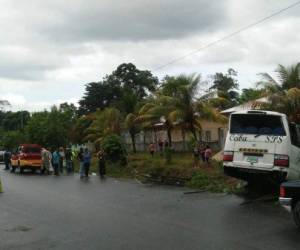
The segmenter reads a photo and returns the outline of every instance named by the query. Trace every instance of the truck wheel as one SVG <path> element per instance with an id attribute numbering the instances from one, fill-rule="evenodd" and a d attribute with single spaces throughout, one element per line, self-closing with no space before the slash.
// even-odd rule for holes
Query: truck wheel
<path id="1" fill-rule="evenodd" d="M 300 201 L 298 201 L 295 205 L 293 209 L 293 214 L 294 220 L 296 225 L 300 228 Z"/>
<path id="2" fill-rule="evenodd" d="M 15 173 L 16 167 L 12 165 L 11 168 L 11 173 Z"/>

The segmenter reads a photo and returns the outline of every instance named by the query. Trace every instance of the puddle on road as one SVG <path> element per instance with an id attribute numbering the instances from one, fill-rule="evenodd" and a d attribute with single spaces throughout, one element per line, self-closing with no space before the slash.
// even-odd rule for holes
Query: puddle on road
<path id="1" fill-rule="evenodd" d="M 9 229 L 4 230 L 7 232 L 27 232 L 32 230 L 32 228 L 25 226 L 16 226 L 16 227 Z"/>

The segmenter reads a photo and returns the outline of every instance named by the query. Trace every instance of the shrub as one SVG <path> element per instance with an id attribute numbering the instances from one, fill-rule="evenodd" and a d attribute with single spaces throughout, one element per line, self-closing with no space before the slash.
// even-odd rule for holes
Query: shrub
<path id="1" fill-rule="evenodd" d="M 107 158 L 113 162 L 117 162 L 118 161 L 125 165 L 127 162 L 127 154 L 126 149 L 121 137 L 117 135 L 113 134 L 105 137 L 102 142 L 101 145 L 103 149 L 106 153 L 107 154 Z"/>
<path id="2" fill-rule="evenodd" d="M 194 175 L 191 180 L 190 183 L 189 183 L 191 187 L 200 188 L 205 188 L 211 184 L 211 181 L 208 175 L 202 172 L 199 172 L 195 174 Z"/>

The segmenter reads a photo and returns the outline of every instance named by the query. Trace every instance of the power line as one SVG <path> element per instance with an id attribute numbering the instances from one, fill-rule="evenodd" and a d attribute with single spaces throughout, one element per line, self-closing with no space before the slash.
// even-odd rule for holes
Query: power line
<path id="1" fill-rule="evenodd" d="M 222 41 L 226 40 L 249 29 L 262 23 L 265 22 L 270 19 L 300 4 L 300 0 L 286 7 L 275 12 L 270 15 L 256 21 L 237 30 L 214 41 L 205 45 L 200 48 L 190 52 L 184 55 L 174 59 L 167 63 L 157 67 L 152 70 L 156 71 L 173 64 L 194 54 L 198 53 L 198 52 L 213 46 L 218 43 Z"/>

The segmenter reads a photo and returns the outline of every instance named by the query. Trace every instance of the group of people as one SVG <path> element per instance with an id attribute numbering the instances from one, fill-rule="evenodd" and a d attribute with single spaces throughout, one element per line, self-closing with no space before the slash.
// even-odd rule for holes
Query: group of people
<path id="1" fill-rule="evenodd" d="M 85 149 L 81 148 L 80 149 L 78 153 L 77 158 L 79 161 L 80 167 L 79 165 L 79 170 L 80 178 L 88 177 L 90 167 L 91 163 L 92 156 L 88 149 L 86 147 Z M 105 153 L 103 149 L 100 149 L 97 154 L 98 165 L 98 169 L 100 177 L 102 178 L 104 177 L 106 173 L 105 160 Z"/>
<path id="2" fill-rule="evenodd" d="M 160 138 L 158 141 L 158 150 L 161 155 L 163 154 L 164 149 L 168 149 L 169 147 L 169 142 L 167 140 L 163 141 Z M 151 155 L 154 156 L 154 154 L 156 151 L 156 147 L 155 143 L 151 142 L 153 143 L 150 143 L 148 149 Z"/>
<path id="3" fill-rule="evenodd" d="M 212 150 L 209 145 L 205 145 L 201 144 L 199 145 L 195 145 L 194 150 L 193 148 L 194 162 L 194 167 L 198 167 L 199 162 L 199 158 L 200 159 L 209 166 L 212 155 Z"/>
<path id="4" fill-rule="evenodd" d="M 41 174 L 53 174 L 57 176 L 64 173 L 64 169 L 68 175 L 74 171 L 74 167 L 76 159 L 79 163 L 79 170 L 80 178 L 88 177 L 92 159 L 92 154 L 88 148 L 82 148 L 78 151 L 73 150 L 69 148 L 64 149 L 63 147 L 58 147 L 52 153 L 50 148 L 42 148 L 41 153 Z M 103 149 L 100 149 L 96 155 L 98 162 L 98 171 L 100 176 L 104 177 L 106 173 L 106 168 L 105 164 L 106 160 L 106 155 Z M 11 170 L 11 154 L 8 150 L 4 154 L 5 170 Z"/>
<path id="5" fill-rule="evenodd" d="M 88 178 L 92 159 L 92 154 L 88 148 L 80 148 L 79 152 L 72 151 L 69 147 L 65 151 L 64 148 L 60 147 L 52 153 L 47 149 L 42 149 L 41 156 L 42 154 L 42 164 L 41 173 L 45 173 L 50 174 L 54 171 L 54 175 L 58 175 L 62 174 L 65 168 L 68 174 L 74 172 L 74 161 L 76 158 L 79 162 L 79 174 L 81 179 L 85 177 Z M 102 178 L 106 174 L 105 165 L 105 153 L 101 148 L 97 154 L 99 174 Z"/>
<path id="6" fill-rule="evenodd" d="M 74 171 L 74 161 L 76 153 L 69 148 L 66 149 L 66 150 L 62 147 L 55 149 L 53 153 L 48 149 L 47 148 L 43 148 L 41 152 L 41 156 L 42 162 L 41 172 L 42 174 L 46 173 L 49 174 L 53 171 L 55 175 L 63 174 L 65 168 L 68 174 Z"/>
<path id="7" fill-rule="evenodd" d="M 200 158 L 204 164 L 205 162 L 209 166 L 212 155 L 212 150 L 209 145 L 200 144 L 196 144 L 194 148 L 193 147 L 194 163 L 194 167 L 198 167 Z M 161 155 L 169 149 L 170 149 L 168 141 L 163 141 L 160 139 L 159 138 L 157 145 L 158 143 L 158 148 Z M 148 149 L 150 154 L 153 156 L 157 150 L 156 144 L 152 142 L 151 144 L 150 142 Z"/>

